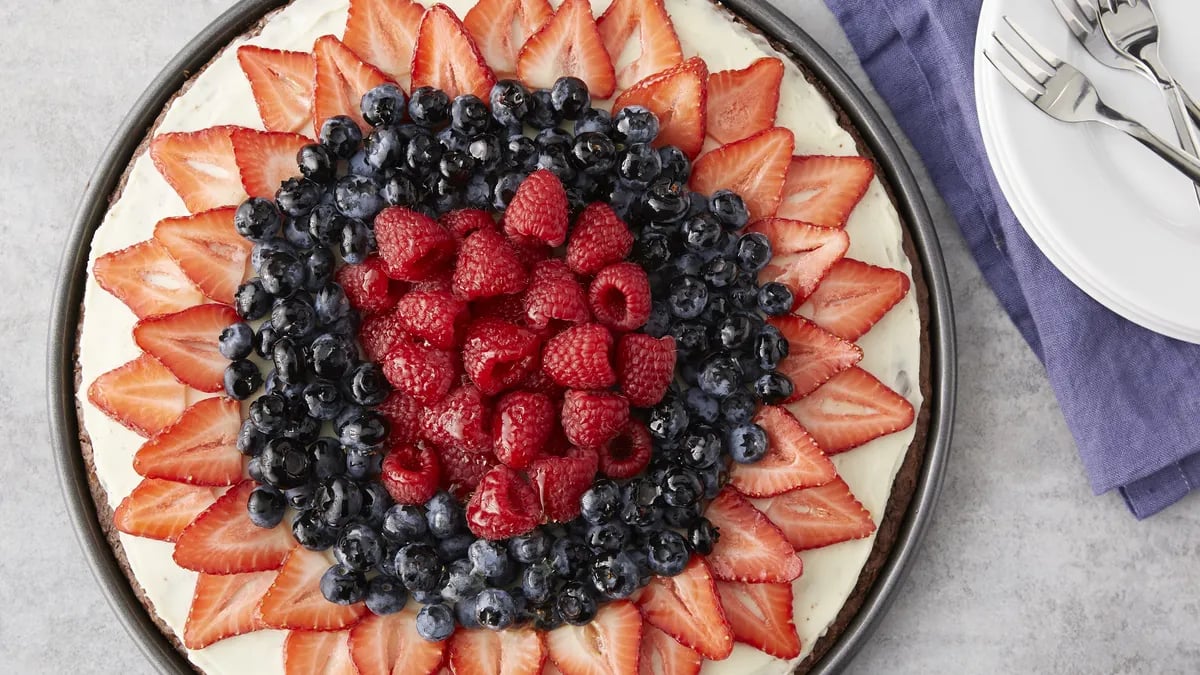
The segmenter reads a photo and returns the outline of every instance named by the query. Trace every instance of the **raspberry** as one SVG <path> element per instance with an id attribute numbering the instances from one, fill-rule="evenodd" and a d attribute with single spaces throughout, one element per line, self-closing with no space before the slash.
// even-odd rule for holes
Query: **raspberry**
<path id="1" fill-rule="evenodd" d="M 488 212 L 475 209 L 460 209 L 445 213 L 437 220 L 441 225 L 454 234 L 460 237 L 464 237 L 474 231 L 482 229 L 492 229 L 496 224 Z"/>
<path id="2" fill-rule="evenodd" d="M 598 448 L 612 439 L 619 433 L 629 420 L 629 403 L 623 396 L 612 392 L 596 391 L 568 390 L 564 397 L 561 420 L 564 432 L 572 443 L 583 448 Z"/>
<path id="3" fill-rule="evenodd" d="M 527 282 L 527 273 L 511 244 L 500 234 L 492 230 L 479 230 L 468 235 L 461 247 L 452 279 L 452 288 L 457 295 L 469 300 L 515 293 L 524 289 Z"/>
<path id="4" fill-rule="evenodd" d="M 478 537 L 491 540 L 500 540 L 527 533 L 536 527 L 541 519 L 542 511 L 536 492 L 522 475 L 507 466 L 500 465 L 491 469 L 480 481 L 478 488 L 467 504 L 466 517 L 468 528 Z"/>
<path id="5" fill-rule="evenodd" d="M 411 396 L 421 403 L 428 405 L 439 401 L 448 393 L 455 382 L 457 371 L 456 356 L 450 352 L 407 341 L 401 341 L 394 345 L 382 360 L 383 373 L 393 387 Z"/>
<path id="6" fill-rule="evenodd" d="M 628 227 L 607 203 L 597 202 L 585 207 L 577 219 L 566 249 L 566 260 L 571 269 L 577 273 L 587 275 L 594 274 L 608 265 L 624 260 L 631 252 L 634 238 Z"/>
<path id="7" fill-rule="evenodd" d="M 441 478 L 441 470 L 437 456 L 431 448 L 412 445 L 394 445 L 383 461 L 380 479 L 387 491 L 398 504 L 423 504 L 431 498 L 438 489 Z"/>
<path id="8" fill-rule="evenodd" d="M 539 340 L 535 334 L 512 323 L 497 319 L 485 318 L 472 322 L 467 329 L 462 354 L 467 374 L 483 393 L 493 395 L 519 384 L 524 379 L 537 367 Z"/>
<path id="9" fill-rule="evenodd" d="M 519 186 L 504 215 L 504 231 L 512 237 L 531 237 L 554 247 L 562 245 L 566 238 L 569 217 L 567 196 L 561 181 L 552 173 L 544 169 L 540 169 L 530 174 Z"/>
<path id="10" fill-rule="evenodd" d="M 554 400 L 560 399 L 565 390 L 562 386 L 558 384 L 541 368 L 537 368 L 532 372 L 520 383 L 519 387 L 524 390 L 543 394 Z"/>
<path id="11" fill-rule="evenodd" d="M 360 265 L 347 264 L 338 269 L 335 275 L 335 280 L 343 289 L 350 304 L 364 315 L 368 315 L 385 312 L 395 305 L 403 290 L 403 284 L 392 280 L 386 274 L 384 261 L 376 256 L 370 256 Z"/>
<path id="12" fill-rule="evenodd" d="M 543 370 L 558 384 L 565 387 L 584 389 L 608 387 L 615 383 L 616 377 L 611 364 L 611 353 L 613 345 L 613 337 L 607 329 L 599 324 L 591 323 L 571 326 L 548 340 L 543 351 Z"/>
<path id="13" fill-rule="evenodd" d="M 471 312 L 474 319 L 493 318 L 520 325 L 524 323 L 525 318 L 524 305 L 524 294 L 514 294 L 482 299 L 471 303 Z"/>
<path id="14" fill-rule="evenodd" d="M 599 272 L 593 280 L 589 288 L 589 299 L 593 313 L 598 322 L 615 330 L 630 331 L 641 327 L 648 320 L 651 310 L 651 294 L 647 274 L 640 265 L 629 262 L 621 262 L 606 267 Z"/>
<path id="15" fill-rule="evenodd" d="M 441 400 L 428 406 L 420 413 L 419 426 L 423 438 L 441 447 L 457 446 L 474 453 L 486 453 L 492 450 L 492 438 L 490 430 L 491 414 L 488 403 L 476 387 L 468 384 L 452 390 Z"/>
<path id="16" fill-rule="evenodd" d="M 458 344 L 468 316 L 466 303 L 447 291 L 420 291 L 414 290 L 403 296 L 397 303 L 394 311 L 397 316 L 399 325 L 410 334 L 428 341 L 431 345 L 440 349 L 450 349 Z"/>
<path id="17" fill-rule="evenodd" d="M 552 249 L 542 241 L 528 237 L 524 237 L 516 236 L 509 239 L 521 262 L 527 268 L 531 268 L 536 264 L 550 258 L 552 253 Z"/>
<path id="18" fill-rule="evenodd" d="M 531 327 L 542 328 L 547 326 L 551 319 L 576 323 L 589 321 L 591 317 L 586 296 L 582 287 L 574 275 L 561 260 L 554 259 L 537 263 L 533 268 L 530 283 L 524 299 L 525 318 Z"/>
<path id="19" fill-rule="evenodd" d="M 378 251 L 388 275 L 394 279 L 410 281 L 420 281 L 428 278 L 445 266 L 453 258 L 456 243 L 452 234 L 426 215 L 401 207 L 390 207 L 380 212 L 375 218 L 374 228 Z"/>
<path id="20" fill-rule="evenodd" d="M 387 419 L 390 426 L 389 441 L 393 443 L 410 443 L 417 440 L 419 432 L 419 417 L 421 410 L 421 405 L 410 396 L 398 391 L 392 391 L 384 401 L 377 406 L 377 411 Z"/>
<path id="21" fill-rule="evenodd" d="M 522 469 L 541 454 L 557 423 L 555 405 L 546 394 L 524 391 L 515 391 L 507 394 L 496 404 L 492 425 L 492 437 L 495 454 L 500 461 L 513 468 Z"/>
<path id="22" fill-rule="evenodd" d="M 580 499 L 590 486 L 595 475 L 596 463 L 588 456 L 565 456 L 539 459 L 532 463 L 527 472 L 540 501 L 546 520 L 566 523 L 580 514 Z"/>
<path id="23" fill-rule="evenodd" d="M 650 407 L 661 401 L 673 379 L 676 360 L 676 347 L 674 337 L 668 336 L 658 339 L 642 333 L 629 333 L 621 337 L 618 344 L 616 361 L 619 385 L 632 406 Z"/>
<path id="24" fill-rule="evenodd" d="M 634 477 L 648 466 L 653 448 L 650 433 L 644 424 L 639 420 L 631 419 L 616 437 L 599 450 L 599 470 L 610 478 L 617 479 L 625 479 Z"/>
<path id="25" fill-rule="evenodd" d="M 411 341 L 411 338 L 407 335 L 402 327 L 400 317 L 393 311 L 364 318 L 359 329 L 358 339 L 368 359 L 375 361 L 381 361 L 392 348 L 401 341 Z"/>
<path id="26" fill-rule="evenodd" d="M 438 448 L 442 471 L 443 487 L 461 501 L 465 501 L 468 496 L 475 490 L 481 479 L 491 468 L 498 464 L 494 455 L 473 453 L 456 446 Z"/>

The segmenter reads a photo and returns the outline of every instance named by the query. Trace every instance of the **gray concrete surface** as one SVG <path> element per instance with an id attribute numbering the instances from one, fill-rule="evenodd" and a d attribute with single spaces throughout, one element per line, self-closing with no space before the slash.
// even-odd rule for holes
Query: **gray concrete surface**
<path id="1" fill-rule="evenodd" d="M 908 580 L 875 637 L 852 666 L 853 673 L 1192 673 L 1200 671 L 1200 502 L 1195 496 L 1146 522 L 1136 523 L 1116 495 L 1092 497 L 1043 370 L 1000 310 L 941 205 L 935 203 L 958 315 L 960 386 L 956 439 L 943 495 L 925 544 Z M 154 74 L 206 23 L 232 4 L 231 0 L 48 0 L 41 2 L 0 1 L 0 287 L 6 299 L 0 311 L 0 349 L 5 354 L 0 379 L 0 551 L 0 673 L 149 673 L 153 670 L 116 621 L 89 572 L 67 522 L 50 455 L 45 407 L 44 342 L 54 275 L 75 202 L 121 117 Z M 866 85 L 844 36 L 819 0 L 778 0 L 781 6 L 831 50 Z"/>

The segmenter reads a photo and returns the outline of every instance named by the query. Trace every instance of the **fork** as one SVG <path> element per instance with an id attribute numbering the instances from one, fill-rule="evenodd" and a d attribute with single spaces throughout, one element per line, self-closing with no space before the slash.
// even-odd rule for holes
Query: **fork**
<path id="1" fill-rule="evenodd" d="M 1143 64 L 1120 53 L 1109 40 L 1100 24 L 1100 10 L 1093 0 L 1052 0 L 1058 12 L 1076 38 L 1097 61 L 1108 67 L 1133 71 L 1154 79 L 1147 71 Z M 1200 107 L 1181 86 L 1179 92 L 1189 115 L 1196 124 L 1200 125 Z"/>
<path id="2" fill-rule="evenodd" d="M 1139 123 L 1114 110 L 1102 101 L 1091 82 L 1079 70 L 1063 61 L 1012 21 L 1007 15 L 1004 20 L 1025 45 L 1018 46 L 994 31 L 992 37 L 1024 72 L 1019 73 L 984 49 L 984 55 L 1008 83 L 1043 112 L 1061 121 L 1071 123 L 1098 122 L 1122 131 L 1139 142 L 1187 176 L 1194 182 L 1200 183 L 1200 160 L 1176 148 Z"/>
<path id="3" fill-rule="evenodd" d="M 1182 89 L 1168 73 L 1159 53 L 1158 42 L 1159 31 L 1156 17 L 1149 0 L 1100 0 L 1100 25 L 1109 43 L 1120 56 L 1142 67 L 1145 74 L 1157 83 L 1165 98 L 1182 150 L 1196 156 L 1197 139 L 1196 130 L 1188 116 Z M 1200 200 L 1200 183 L 1194 189 Z"/>

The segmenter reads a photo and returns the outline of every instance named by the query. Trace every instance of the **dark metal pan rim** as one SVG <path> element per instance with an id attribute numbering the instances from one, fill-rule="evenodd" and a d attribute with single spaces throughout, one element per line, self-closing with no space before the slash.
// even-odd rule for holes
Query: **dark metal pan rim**
<path id="1" fill-rule="evenodd" d="M 90 239 L 106 213 L 109 199 L 140 142 L 168 100 L 225 45 L 286 0 L 241 0 L 196 36 L 157 76 L 124 120 L 86 187 L 63 253 L 50 326 L 47 371 L 51 435 L 57 467 L 69 515 L 87 561 L 119 619 L 149 660 L 162 672 L 188 673 L 194 670 L 150 619 L 122 572 L 99 524 L 79 444 L 75 397 L 74 352 Z M 926 454 L 910 504 L 891 552 L 862 606 L 835 644 L 813 667 L 810 672 L 825 675 L 843 670 L 867 641 L 903 581 L 930 520 L 940 489 L 950 445 L 956 382 L 955 347 L 949 285 L 932 218 L 911 169 L 884 122 L 852 80 L 818 43 L 765 0 L 720 0 L 723 5 L 791 53 L 818 78 L 842 110 L 873 154 L 893 193 L 897 207 L 907 224 L 929 291 L 930 368 L 932 391 Z"/>

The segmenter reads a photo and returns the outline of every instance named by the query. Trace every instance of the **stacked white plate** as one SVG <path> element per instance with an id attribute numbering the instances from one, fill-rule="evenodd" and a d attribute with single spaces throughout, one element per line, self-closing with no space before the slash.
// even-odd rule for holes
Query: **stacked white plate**
<path id="1" fill-rule="evenodd" d="M 1200 205 L 1188 179 L 1122 133 L 1096 124 L 1064 124 L 1045 115 L 1010 86 L 982 56 L 982 49 L 996 47 L 991 33 L 1008 31 L 1001 18 L 1006 15 L 1066 61 L 1088 74 L 1107 104 L 1138 120 L 1173 143 L 1177 140 L 1159 88 L 1138 74 L 1110 69 L 1096 62 L 1074 38 L 1049 0 L 984 0 L 977 36 L 975 66 L 976 101 L 985 146 L 999 183 L 1018 219 L 1036 244 L 1063 274 L 1096 300 L 1118 314 L 1149 329 L 1185 341 L 1200 343 Z M 1196 0 L 1153 0 L 1160 22 L 1161 53 L 1173 76 L 1195 96 L 1200 97 L 1200 5 Z"/>

